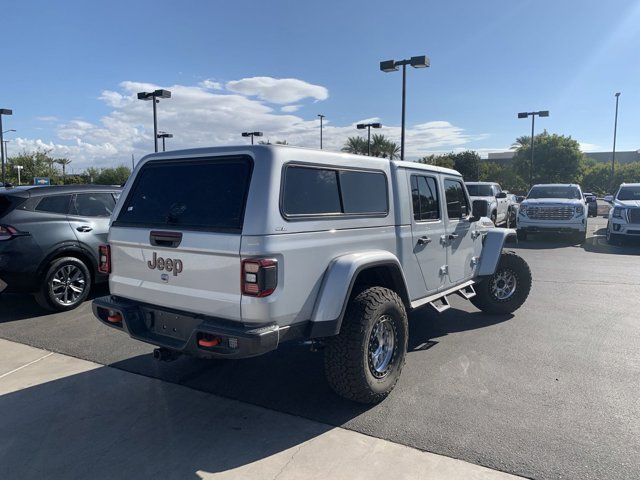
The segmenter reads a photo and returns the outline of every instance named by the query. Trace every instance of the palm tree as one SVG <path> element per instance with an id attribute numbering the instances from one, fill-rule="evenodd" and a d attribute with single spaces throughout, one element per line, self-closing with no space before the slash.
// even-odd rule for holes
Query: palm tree
<path id="1" fill-rule="evenodd" d="M 387 142 L 386 151 L 386 156 L 391 160 L 396 159 L 394 158 L 399 158 L 400 148 L 401 147 L 394 142 L 389 141 Z"/>
<path id="2" fill-rule="evenodd" d="M 62 166 L 62 169 L 63 183 L 65 182 L 66 172 L 66 166 L 70 164 L 73 161 L 67 158 L 60 158 L 55 160 L 54 161 L 54 162 Z"/>
<path id="3" fill-rule="evenodd" d="M 367 154 L 367 147 L 368 147 L 366 139 L 362 137 L 356 136 L 358 137 L 349 137 L 342 148 L 342 151 L 349 153 L 358 154 L 364 155 Z"/>
<path id="4" fill-rule="evenodd" d="M 530 143 L 530 136 L 521 136 L 516 138 L 515 142 L 511 145 L 510 149 L 517 149 L 521 148 L 528 147 Z"/>

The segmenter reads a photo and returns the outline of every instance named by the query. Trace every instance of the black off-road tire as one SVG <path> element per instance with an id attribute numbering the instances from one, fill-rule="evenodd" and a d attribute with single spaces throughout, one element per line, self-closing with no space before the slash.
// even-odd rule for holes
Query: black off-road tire
<path id="1" fill-rule="evenodd" d="M 329 384 L 336 393 L 350 400 L 366 404 L 379 403 L 393 390 L 400 376 L 406 357 L 408 334 L 408 323 L 406 311 L 401 299 L 394 291 L 381 287 L 371 287 L 362 291 L 350 300 L 339 334 L 327 340 L 324 356 L 326 376 Z M 387 369 L 383 376 L 373 374 L 369 353 L 371 338 L 373 329 L 383 317 L 389 317 L 395 336 L 393 353 Z"/>
<path id="2" fill-rule="evenodd" d="M 531 271 L 524 259 L 512 252 L 503 252 L 497 266 L 495 273 L 491 276 L 484 279 L 475 285 L 476 295 L 471 298 L 471 302 L 479 309 L 486 313 L 493 314 L 508 314 L 512 313 L 522 306 L 526 300 L 530 292 L 532 281 Z M 507 271 L 516 277 L 515 290 L 508 298 L 502 299 L 498 298 L 494 292 L 494 282 L 499 278 L 501 273 Z"/>
<path id="3" fill-rule="evenodd" d="M 36 302 L 44 309 L 51 311 L 66 311 L 74 309 L 87 299 L 91 289 L 92 283 L 92 278 L 90 270 L 83 261 L 75 257 L 63 257 L 54 260 L 49 266 L 43 276 L 40 288 L 34 295 Z M 73 299 L 69 304 L 63 304 L 57 300 L 53 291 L 53 277 L 62 267 L 71 267 L 75 271 L 79 271 L 84 278 L 84 288 L 77 298 Z"/>
<path id="4" fill-rule="evenodd" d="M 517 232 L 517 239 L 523 241 L 527 240 L 527 233 L 526 231 L 521 229 L 517 229 L 516 234 Z"/>
<path id="5" fill-rule="evenodd" d="M 606 237 L 607 243 L 611 245 L 618 246 L 622 244 L 622 237 L 620 234 L 616 234 L 612 232 L 611 231 L 611 227 L 610 223 L 608 223 L 606 229 Z"/>

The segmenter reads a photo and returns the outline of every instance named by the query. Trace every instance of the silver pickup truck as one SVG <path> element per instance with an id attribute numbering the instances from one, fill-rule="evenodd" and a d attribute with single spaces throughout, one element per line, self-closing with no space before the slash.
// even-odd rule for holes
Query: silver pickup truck
<path id="1" fill-rule="evenodd" d="M 506 237 L 515 236 L 515 230 L 494 228 L 488 217 L 488 202 L 478 201 L 472 205 L 460 174 L 453 170 L 409 162 L 281 146 L 246 146 L 196 149 L 153 154 L 142 159 L 125 188 L 113 215 L 107 244 L 100 247 L 100 271 L 108 273 L 111 295 L 93 301 L 94 315 L 105 324 L 157 347 L 155 357 L 169 361 L 182 353 L 207 358 L 244 358 L 275 350 L 283 341 L 309 340 L 324 352 L 328 384 L 340 395 L 364 403 L 378 403 L 395 387 L 406 359 L 409 311 L 430 306 L 439 313 L 449 308 L 448 296 L 459 295 L 491 315 L 515 312 L 527 298 L 532 282 L 528 264 L 514 253 L 502 251 Z"/>

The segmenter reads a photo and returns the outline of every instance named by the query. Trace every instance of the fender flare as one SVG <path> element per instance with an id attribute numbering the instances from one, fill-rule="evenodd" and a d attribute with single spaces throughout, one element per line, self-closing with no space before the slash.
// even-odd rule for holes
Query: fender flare
<path id="1" fill-rule="evenodd" d="M 400 262 L 394 254 L 383 250 L 370 250 L 340 256 L 334 259 L 328 267 L 323 279 L 311 318 L 310 338 L 326 337 L 336 335 L 340 332 L 341 325 L 356 279 L 361 272 L 369 268 L 383 266 L 388 266 L 392 268 L 392 273 L 396 284 L 400 283 L 400 288 L 404 290 L 397 292 L 406 303 L 408 299 L 408 292 L 405 278 Z"/>
<path id="2" fill-rule="evenodd" d="M 72 257 L 74 253 L 78 253 L 91 260 L 91 262 L 87 266 L 91 273 L 94 281 L 97 274 L 97 251 L 94 255 L 86 248 L 77 242 L 70 241 L 66 241 L 59 244 L 50 251 L 40 263 L 36 272 L 39 279 L 45 274 L 45 271 L 53 259 L 68 254 Z"/>
<path id="3" fill-rule="evenodd" d="M 477 272 L 477 276 L 483 277 L 493 275 L 497 267 L 506 239 L 512 237 L 516 236 L 516 229 L 498 228 L 493 228 L 488 230 L 484 236 L 483 245 Z"/>

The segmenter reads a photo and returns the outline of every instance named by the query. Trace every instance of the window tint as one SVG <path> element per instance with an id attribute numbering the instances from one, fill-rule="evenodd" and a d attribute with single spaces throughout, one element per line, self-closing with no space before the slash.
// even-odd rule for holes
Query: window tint
<path id="1" fill-rule="evenodd" d="M 419 221 L 440 219 L 437 188 L 435 179 L 431 177 L 413 175 L 411 178 L 412 198 L 413 204 L 414 219 Z"/>
<path id="2" fill-rule="evenodd" d="M 235 157 L 213 161 L 175 162 L 151 162 L 144 166 L 137 177 L 131 191 L 126 199 L 115 224 L 203 229 L 241 230 L 246 196 L 250 179 L 251 165 L 248 159 Z"/>
<path id="3" fill-rule="evenodd" d="M 74 215 L 96 217 L 109 217 L 114 209 L 115 203 L 114 196 L 110 193 L 87 193 L 85 194 L 77 194 L 71 208 L 71 214 Z"/>
<path id="4" fill-rule="evenodd" d="M 42 198 L 39 202 L 35 208 L 35 211 L 52 213 L 61 214 L 67 214 L 71 198 L 71 195 L 57 195 L 55 196 L 50 196 Z"/>
<path id="5" fill-rule="evenodd" d="M 288 166 L 285 171 L 283 198 L 283 212 L 288 215 L 353 214 L 385 214 L 388 210 L 388 205 L 386 179 L 383 173 L 341 170 L 295 166 Z"/>
<path id="6" fill-rule="evenodd" d="M 447 204 L 447 211 L 449 219 L 456 219 L 466 217 L 469 211 L 469 207 L 467 199 L 465 195 L 464 190 L 460 181 L 450 180 L 446 179 L 445 182 L 445 193 Z"/>
<path id="7" fill-rule="evenodd" d="M 577 199 L 581 199 L 581 194 L 578 188 L 570 186 L 534 186 L 530 191 L 527 197 L 531 199 L 552 198 Z"/>
<path id="8" fill-rule="evenodd" d="M 469 195 L 476 197 L 491 196 L 495 195 L 494 194 L 491 185 L 482 185 L 466 184 Z"/>
<path id="9" fill-rule="evenodd" d="M 386 213 L 388 209 L 386 181 L 385 175 L 381 173 L 348 171 L 340 171 L 340 187 L 344 208 L 344 213 L 351 214 L 378 213 Z"/>

